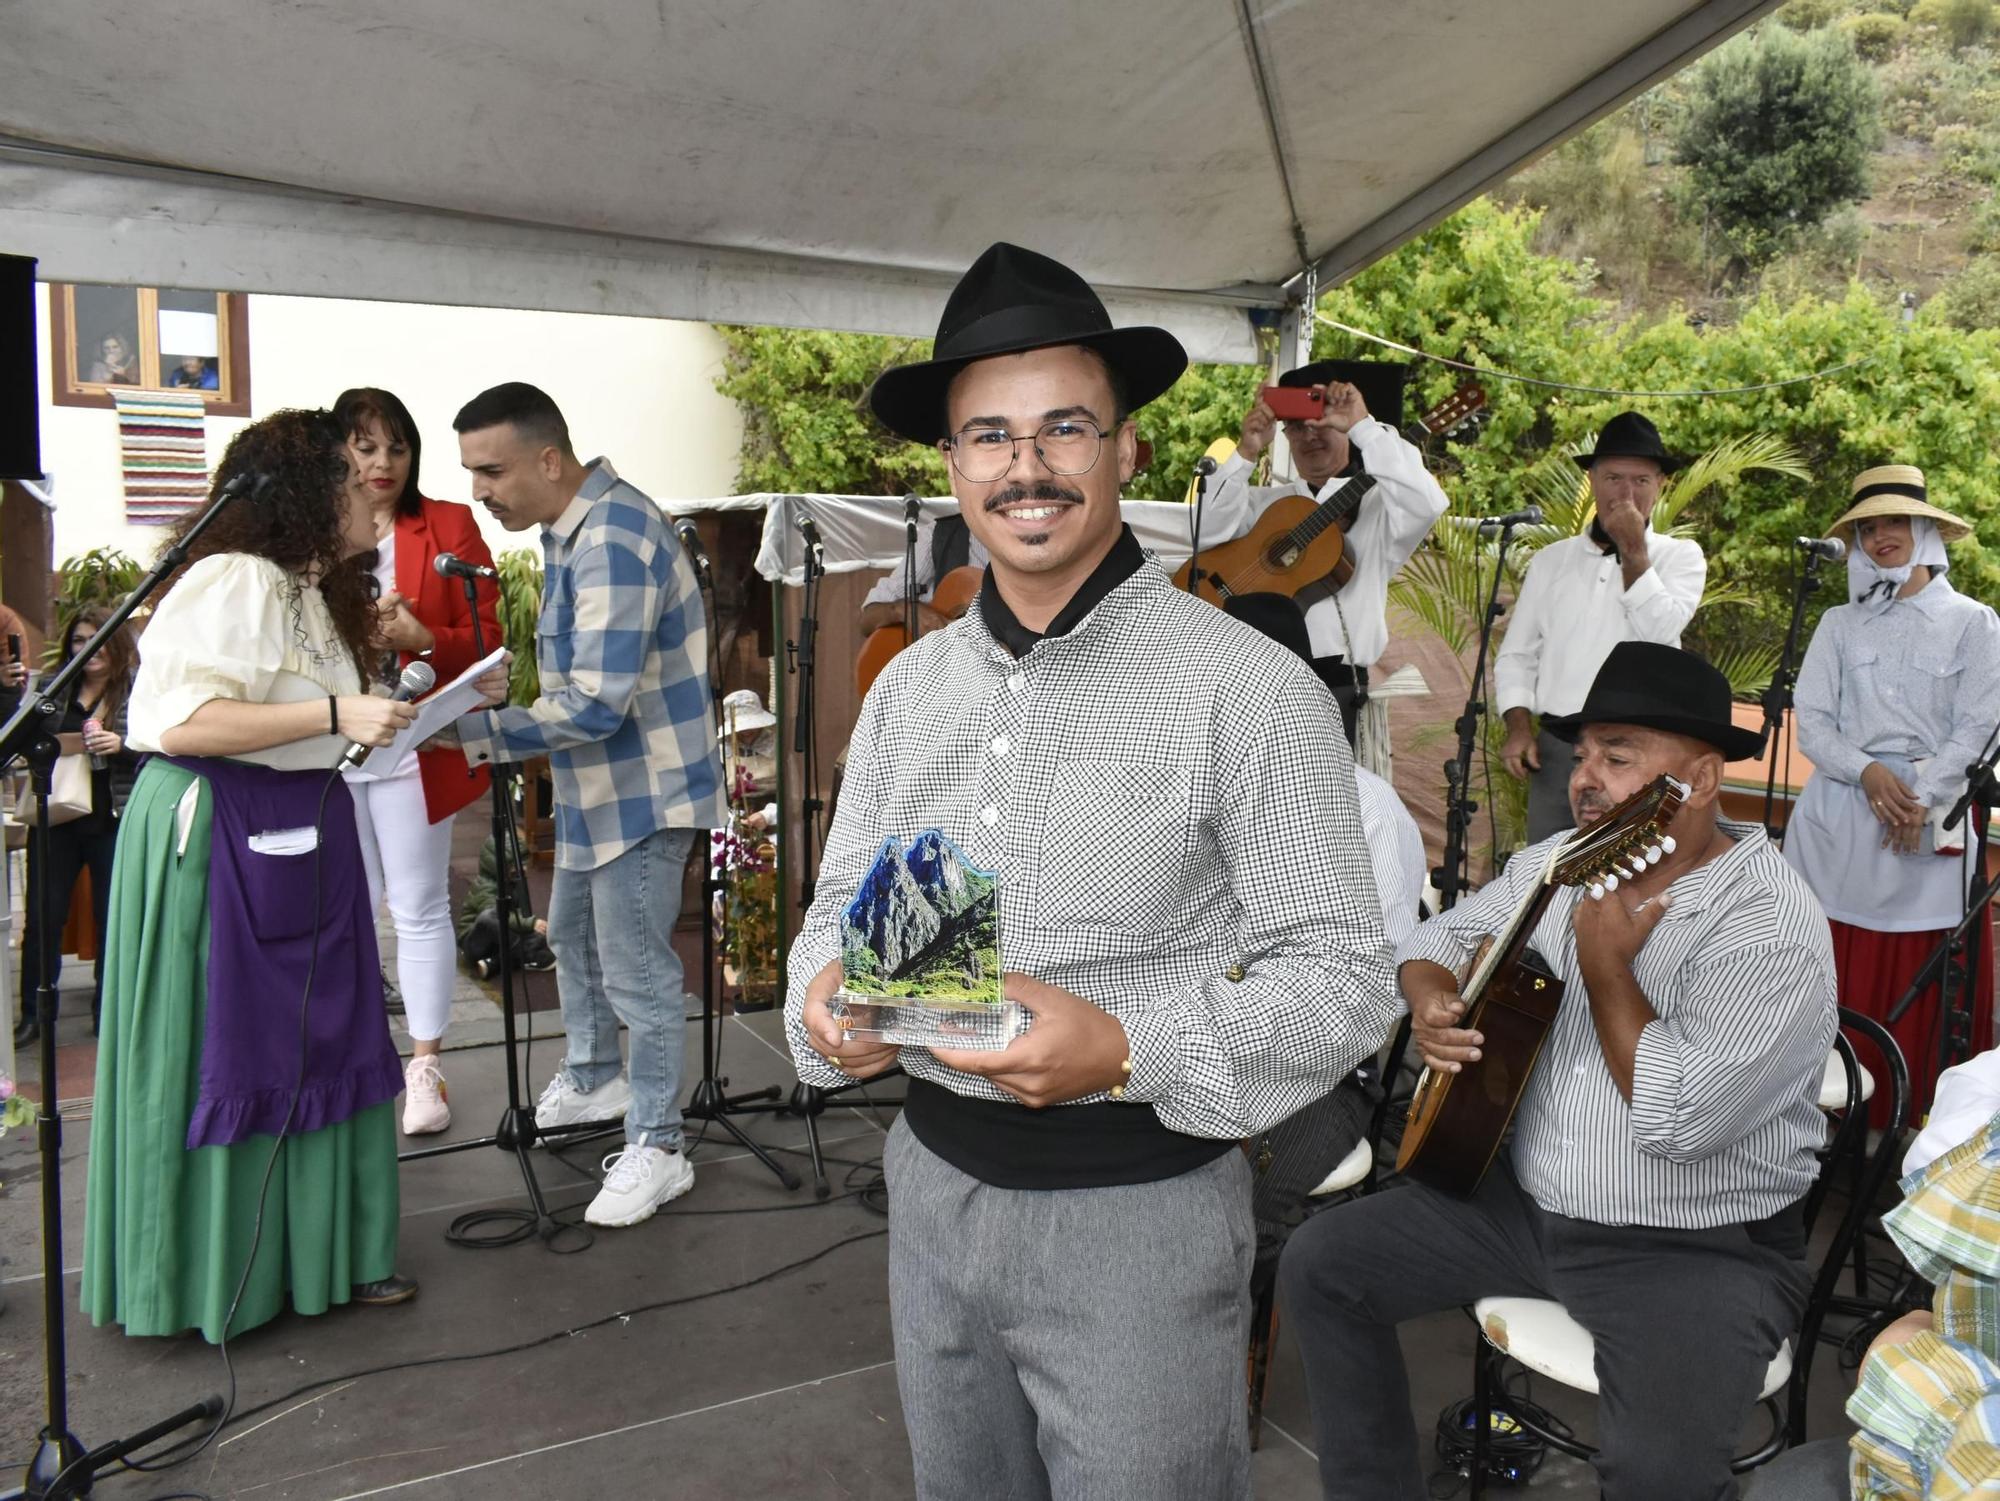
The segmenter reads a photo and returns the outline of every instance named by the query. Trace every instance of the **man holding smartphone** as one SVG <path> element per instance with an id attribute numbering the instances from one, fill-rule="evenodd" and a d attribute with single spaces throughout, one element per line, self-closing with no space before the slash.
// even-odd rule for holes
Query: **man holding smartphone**
<path id="1" fill-rule="evenodd" d="M 1355 568 L 1347 583 L 1336 588 L 1329 580 L 1310 585 L 1297 595 L 1310 635 L 1314 668 L 1339 701 L 1350 744 L 1354 741 L 1359 707 L 1366 700 L 1367 673 L 1388 646 L 1387 586 L 1450 503 L 1424 465 L 1420 451 L 1399 433 L 1405 367 L 1398 363 L 1321 360 L 1284 373 L 1277 382 L 1280 393 L 1297 393 L 1298 407 L 1281 400 L 1288 415 L 1281 417 L 1262 395 L 1245 415 L 1236 454 L 1218 469 L 1209 489 L 1203 520 L 1203 547 L 1235 539 L 1251 531 L 1268 506 L 1284 496 L 1304 496 L 1322 504 L 1363 471 L 1377 483 L 1345 532 Z M 1251 484 L 1254 467 L 1269 446 L 1282 420 L 1296 478 L 1265 487 Z"/>

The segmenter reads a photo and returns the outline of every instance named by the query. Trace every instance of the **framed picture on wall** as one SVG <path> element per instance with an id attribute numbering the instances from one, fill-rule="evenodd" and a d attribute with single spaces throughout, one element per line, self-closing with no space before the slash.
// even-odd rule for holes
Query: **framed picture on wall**
<path id="1" fill-rule="evenodd" d="M 246 295 L 187 289 L 50 283 L 52 396 L 56 405 L 112 408 L 111 387 L 199 392 L 209 413 L 248 417 L 251 405 Z"/>

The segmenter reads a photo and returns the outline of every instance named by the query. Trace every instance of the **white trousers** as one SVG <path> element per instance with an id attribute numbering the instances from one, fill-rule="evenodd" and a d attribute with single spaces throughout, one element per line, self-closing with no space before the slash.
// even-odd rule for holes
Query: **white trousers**
<path id="1" fill-rule="evenodd" d="M 422 783 L 413 759 L 410 770 L 387 780 L 349 781 L 373 909 L 378 911 L 385 896 L 397 938 L 397 983 L 402 995 L 409 1034 L 416 1041 L 438 1040 L 446 1031 L 456 972 L 456 949 L 448 895 L 448 869 L 453 819 L 430 823 Z"/>

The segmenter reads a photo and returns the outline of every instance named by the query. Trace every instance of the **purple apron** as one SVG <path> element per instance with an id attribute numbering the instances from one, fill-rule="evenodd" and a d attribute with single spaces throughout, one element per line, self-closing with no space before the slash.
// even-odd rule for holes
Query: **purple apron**
<path id="1" fill-rule="evenodd" d="M 228 1145 L 284 1129 L 300 1070 L 300 1005 L 314 949 L 316 863 L 320 916 L 316 965 L 307 1005 L 304 1084 L 287 1134 L 295 1136 L 325 1128 L 398 1095 L 403 1073 L 388 1030 L 374 923 L 351 797 L 343 780 L 330 771 L 282 771 L 222 758 L 162 758 L 208 782 L 212 806 L 207 997 L 198 1097 L 187 1132 L 187 1147 Z M 251 837 L 312 827 L 319 822 L 322 848 L 293 855 L 252 850 Z"/>

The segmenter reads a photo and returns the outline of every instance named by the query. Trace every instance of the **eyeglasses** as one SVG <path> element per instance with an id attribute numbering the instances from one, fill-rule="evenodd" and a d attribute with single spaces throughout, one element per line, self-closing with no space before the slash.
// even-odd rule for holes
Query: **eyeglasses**
<path id="1" fill-rule="evenodd" d="M 1014 436 L 1003 428 L 983 427 L 966 428 L 943 441 L 960 476 L 974 483 L 998 481 L 1010 471 L 1018 454 L 1018 443 L 1029 440 L 1044 466 L 1054 475 L 1071 476 L 1088 472 L 1098 460 L 1105 434 L 1094 421 L 1069 417 L 1044 423 L 1032 436 Z"/>

